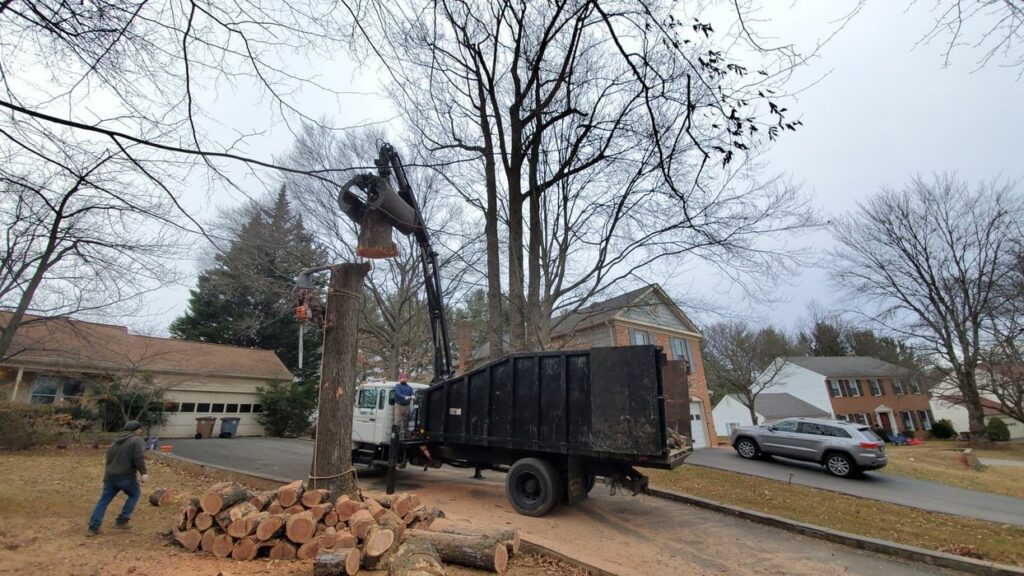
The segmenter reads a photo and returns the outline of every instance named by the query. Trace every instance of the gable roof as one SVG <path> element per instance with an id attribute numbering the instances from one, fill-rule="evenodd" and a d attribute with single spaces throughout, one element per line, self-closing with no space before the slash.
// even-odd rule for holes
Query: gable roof
<path id="1" fill-rule="evenodd" d="M 819 418 L 828 417 L 829 413 L 806 402 L 788 393 L 761 393 L 756 398 L 754 404 L 756 413 L 768 420 L 795 417 L 814 417 Z M 739 396 L 734 394 L 727 395 L 736 401 L 740 401 Z"/>
<path id="2" fill-rule="evenodd" d="M 26 315 L 15 336 L 4 363 L 15 365 L 43 365 L 47 367 L 97 373 L 130 369 L 143 371 L 214 376 L 228 376 L 291 381 L 292 375 L 273 351 L 130 334 L 125 326 L 121 326 L 82 321 L 61 317 L 46 317 Z M 0 325 L 6 325 L 12 313 L 0 311 Z"/>
<path id="3" fill-rule="evenodd" d="M 801 356 L 799 357 L 783 357 L 784 361 L 797 365 L 828 377 L 877 377 L 908 376 L 913 372 L 906 368 L 871 357 L 861 356 L 837 356 L 819 357 Z"/>
<path id="4" fill-rule="evenodd" d="M 613 319 L 630 307 L 646 305 L 647 298 L 653 295 L 669 308 L 676 317 L 693 333 L 700 334 L 693 323 L 658 284 L 651 284 L 592 304 L 573 312 L 552 319 L 552 336 L 562 336 L 571 334 L 583 329 L 600 324 Z"/>

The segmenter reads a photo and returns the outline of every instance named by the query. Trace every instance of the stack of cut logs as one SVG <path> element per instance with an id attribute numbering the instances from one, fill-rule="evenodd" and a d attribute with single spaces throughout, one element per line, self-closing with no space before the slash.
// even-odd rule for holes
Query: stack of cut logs
<path id="1" fill-rule="evenodd" d="M 204 551 L 220 557 L 247 560 L 263 557 L 274 559 L 315 559 L 315 576 L 354 575 L 361 569 L 386 570 L 393 576 L 416 574 L 444 575 L 443 561 L 503 574 L 507 568 L 510 554 L 518 552 L 520 542 L 518 528 L 491 532 L 449 528 L 429 530 L 434 520 L 444 513 L 422 505 L 414 494 L 401 494 L 355 501 L 344 495 L 331 502 L 327 490 L 307 490 L 300 480 L 271 491 L 251 492 L 240 484 L 229 482 L 216 484 L 197 498 L 192 498 L 182 506 L 181 514 L 172 531 L 175 540 L 189 551 Z"/>

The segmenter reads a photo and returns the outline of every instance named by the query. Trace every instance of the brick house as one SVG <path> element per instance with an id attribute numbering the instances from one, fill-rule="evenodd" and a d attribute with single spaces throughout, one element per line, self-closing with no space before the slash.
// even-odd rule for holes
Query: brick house
<path id="1" fill-rule="evenodd" d="M 833 418 L 864 424 L 893 433 L 909 431 L 928 431 L 935 420 L 930 408 L 929 398 L 923 389 L 917 374 L 907 369 L 872 357 L 843 356 L 839 357 L 785 357 L 775 360 L 784 364 L 779 373 L 777 383 L 771 385 L 765 392 L 789 394 L 828 413 Z"/>
<path id="2" fill-rule="evenodd" d="M 712 414 L 711 396 L 708 389 L 701 354 L 701 334 L 695 325 L 658 284 L 652 284 L 591 305 L 576 312 L 552 319 L 552 337 L 550 345 L 551 349 L 564 349 L 652 344 L 662 348 L 669 360 L 686 360 L 690 367 L 689 384 L 691 431 L 695 448 L 716 447 L 717 441 Z"/>
<path id="3" fill-rule="evenodd" d="M 166 422 L 146 433 L 163 437 L 189 437 L 195 433 L 197 416 L 218 418 L 231 417 L 239 418 L 237 435 L 263 435 L 263 429 L 255 417 L 262 411 L 257 390 L 271 381 L 290 383 L 293 377 L 273 351 L 129 334 L 127 327 L 61 318 L 27 316 L 17 331 L 7 358 L 0 362 L 0 400 L 16 403 L 56 404 L 91 403 L 98 393 L 97 385 L 115 378 L 152 378 L 152 386 L 164 390 Z M 0 311 L 0 326 L 8 321 L 10 313 Z"/>

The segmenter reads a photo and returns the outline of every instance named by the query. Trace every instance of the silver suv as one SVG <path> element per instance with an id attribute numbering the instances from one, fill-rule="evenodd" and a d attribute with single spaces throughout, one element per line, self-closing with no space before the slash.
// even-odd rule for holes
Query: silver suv
<path id="1" fill-rule="evenodd" d="M 741 457 L 748 459 L 770 456 L 776 456 L 822 464 L 831 474 L 841 477 L 855 476 L 864 470 L 874 470 L 884 467 L 887 463 L 883 440 L 865 425 L 839 421 L 804 418 L 793 418 L 780 421 L 770 425 L 739 427 L 731 431 L 730 442 Z"/>

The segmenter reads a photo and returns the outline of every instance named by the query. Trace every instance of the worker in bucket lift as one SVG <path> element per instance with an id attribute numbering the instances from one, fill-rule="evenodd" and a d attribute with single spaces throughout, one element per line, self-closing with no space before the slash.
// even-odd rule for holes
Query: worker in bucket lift
<path id="1" fill-rule="evenodd" d="M 402 373 L 399 378 L 399 382 L 394 389 L 395 395 L 395 404 L 396 408 L 395 421 L 399 425 L 402 435 L 406 432 L 414 391 L 412 387 L 408 384 L 409 374 Z"/>

